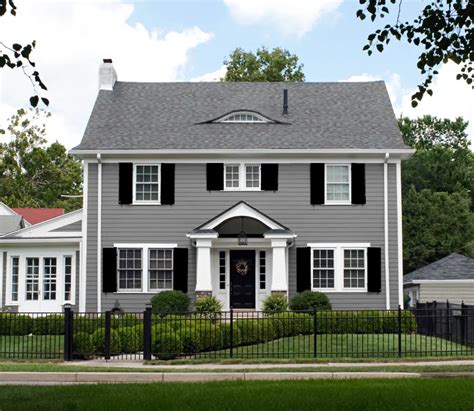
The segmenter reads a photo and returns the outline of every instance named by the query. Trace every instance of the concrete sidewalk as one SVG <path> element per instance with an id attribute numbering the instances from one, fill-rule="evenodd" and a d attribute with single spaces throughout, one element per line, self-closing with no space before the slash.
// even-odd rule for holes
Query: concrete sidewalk
<path id="1" fill-rule="evenodd" d="M 238 364 L 214 363 L 186 364 L 163 364 L 155 365 L 145 364 L 140 360 L 133 361 L 111 360 L 107 361 L 101 359 L 69 362 L 67 364 L 73 366 L 116 368 L 157 369 L 171 369 L 176 370 L 183 369 L 190 370 L 194 369 L 205 370 L 221 369 L 236 370 L 261 369 L 261 370 L 278 368 L 291 370 L 297 368 L 312 368 L 316 369 L 333 368 L 354 368 L 361 367 L 365 368 L 374 367 L 399 366 L 401 367 L 432 366 L 457 366 L 470 365 L 474 366 L 474 360 L 454 360 L 432 361 L 414 361 L 382 362 L 338 362 L 316 363 L 284 363 Z"/>
<path id="2" fill-rule="evenodd" d="M 210 372 L 200 373 L 164 373 L 102 372 L 43 372 L 39 373 L 33 372 L 0 372 L 0 385 L 54 385 L 95 383 L 153 383 L 176 382 L 202 382 L 221 381 L 290 380 L 331 379 L 373 379 L 388 378 L 392 379 L 407 378 L 417 378 L 424 377 L 423 373 L 400 372 L 295 372 L 224 372 L 214 373 Z M 468 376 L 474 376 L 474 373 L 440 373 L 440 376 Z M 428 376 L 437 376 L 435 372 Z"/>

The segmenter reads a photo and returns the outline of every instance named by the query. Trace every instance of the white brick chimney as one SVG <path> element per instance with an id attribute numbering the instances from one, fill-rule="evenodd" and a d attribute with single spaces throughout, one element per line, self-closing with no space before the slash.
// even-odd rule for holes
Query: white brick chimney
<path id="1" fill-rule="evenodd" d="M 113 90 L 115 83 L 117 80 L 117 74 L 114 67 L 112 63 L 112 59 L 103 59 L 103 63 L 101 65 L 99 69 L 99 90 Z"/>

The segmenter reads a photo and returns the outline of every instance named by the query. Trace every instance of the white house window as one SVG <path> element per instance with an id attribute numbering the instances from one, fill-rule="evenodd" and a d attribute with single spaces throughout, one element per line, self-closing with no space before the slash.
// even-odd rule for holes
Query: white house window
<path id="1" fill-rule="evenodd" d="M 219 254 L 219 289 L 224 290 L 226 287 L 226 252 L 224 251 L 220 251 Z"/>
<path id="2" fill-rule="evenodd" d="M 250 112 L 235 112 L 237 113 L 232 113 L 221 118 L 214 122 L 229 123 L 268 123 L 273 121 L 260 115 L 256 113 Z"/>
<path id="3" fill-rule="evenodd" d="M 11 301 L 13 302 L 17 302 L 18 300 L 18 294 L 19 272 L 19 257 L 12 257 L 11 274 Z"/>
<path id="4" fill-rule="evenodd" d="M 366 265 L 365 260 L 365 250 L 361 249 L 344 249 L 344 288 L 365 288 L 365 269 Z"/>
<path id="5" fill-rule="evenodd" d="M 39 300 L 39 258 L 26 258 L 26 300 Z"/>
<path id="6" fill-rule="evenodd" d="M 173 290 L 173 249 L 149 249 L 149 290 Z"/>
<path id="7" fill-rule="evenodd" d="M 226 164 L 224 176 L 225 182 L 224 183 L 225 190 L 260 190 L 261 178 L 261 164 Z"/>
<path id="8" fill-rule="evenodd" d="M 140 164 L 135 166 L 134 181 L 134 200 L 138 203 L 160 203 L 160 164 Z"/>
<path id="9" fill-rule="evenodd" d="M 326 203 L 330 204 L 339 203 L 343 204 L 350 203 L 350 169 L 349 165 L 330 164 L 326 164 Z"/>
<path id="10" fill-rule="evenodd" d="M 64 274 L 64 300 L 67 301 L 71 301 L 72 293 L 72 257 L 70 256 L 65 256 L 64 259 L 64 268 L 63 266 Z"/>
<path id="11" fill-rule="evenodd" d="M 43 300 L 56 300 L 56 291 L 57 269 L 57 262 L 56 258 L 44 258 L 43 277 Z"/>
<path id="12" fill-rule="evenodd" d="M 312 289 L 327 292 L 362 292 L 367 290 L 367 249 L 371 245 L 368 243 L 313 243 L 308 245 L 311 249 L 311 273 Z"/>
<path id="13" fill-rule="evenodd" d="M 260 275 L 259 281 L 260 289 L 266 289 L 266 252 L 264 251 L 260 251 L 259 254 L 259 277 Z"/>
<path id="14" fill-rule="evenodd" d="M 317 289 L 330 288 L 335 288 L 335 276 L 334 253 L 334 249 L 314 249 L 313 252 L 313 288 Z"/>
<path id="15" fill-rule="evenodd" d="M 119 290 L 141 290 L 142 286 L 142 249 L 136 248 L 132 249 L 118 249 L 118 268 Z"/>

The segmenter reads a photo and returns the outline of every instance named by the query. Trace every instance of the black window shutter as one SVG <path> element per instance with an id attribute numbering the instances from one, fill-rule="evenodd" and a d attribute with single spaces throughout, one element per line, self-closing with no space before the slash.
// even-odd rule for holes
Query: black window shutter
<path id="1" fill-rule="evenodd" d="M 131 204 L 133 201 L 133 163 L 119 163 L 119 204 Z"/>
<path id="2" fill-rule="evenodd" d="M 209 163 L 206 165 L 207 175 L 207 191 L 219 191 L 224 189 L 224 164 L 220 163 Z"/>
<path id="3" fill-rule="evenodd" d="M 175 164 L 171 164 L 163 163 L 161 166 L 161 205 L 171 205 L 175 203 Z"/>
<path id="4" fill-rule="evenodd" d="M 174 248 L 173 265 L 173 270 L 174 274 L 173 279 L 173 286 L 174 290 L 180 290 L 187 294 L 188 288 L 188 248 Z"/>
<path id="5" fill-rule="evenodd" d="M 311 204 L 324 204 L 325 196 L 325 163 L 312 163 L 310 166 L 310 182 L 311 200 Z"/>
<path id="6" fill-rule="evenodd" d="M 279 168 L 278 164 L 261 164 L 261 189 L 265 191 L 278 191 L 278 177 Z"/>
<path id="7" fill-rule="evenodd" d="M 117 248 L 103 248 L 102 257 L 102 289 L 104 293 L 109 293 L 117 291 Z"/>
<path id="8" fill-rule="evenodd" d="M 301 247 L 296 249 L 296 266 L 297 276 L 296 280 L 297 290 L 298 293 L 311 289 L 311 249 L 308 247 Z"/>
<path id="9" fill-rule="evenodd" d="M 365 171 L 365 164 L 354 163 L 351 165 L 352 185 L 351 194 L 352 200 L 352 204 L 366 204 L 366 194 Z"/>
<path id="10" fill-rule="evenodd" d="M 368 284 L 367 286 L 368 292 L 381 292 L 381 278 L 382 274 L 381 259 L 381 248 L 372 247 L 367 249 L 368 269 Z"/>

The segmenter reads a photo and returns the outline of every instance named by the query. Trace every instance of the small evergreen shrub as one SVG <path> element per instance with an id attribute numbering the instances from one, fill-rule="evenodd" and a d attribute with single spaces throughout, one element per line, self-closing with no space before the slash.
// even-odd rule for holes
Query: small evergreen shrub
<path id="1" fill-rule="evenodd" d="M 268 319 L 255 319 L 253 320 L 240 320 L 236 321 L 236 324 L 239 329 L 240 335 L 240 340 L 242 345 L 248 345 L 266 342 L 271 340 L 275 338 L 275 330 L 273 321 Z"/>
<path id="2" fill-rule="evenodd" d="M 91 336 L 92 343 L 96 352 L 103 354 L 105 351 L 105 328 L 100 328 L 94 332 Z M 117 353 L 121 353 L 121 346 L 120 337 L 117 331 L 111 328 L 110 333 L 110 354 Z"/>
<path id="3" fill-rule="evenodd" d="M 135 353 L 143 350 L 143 332 L 140 333 L 141 330 L 136 326 L 134 327 L 125 327 L 117 329 L 117 333 L 118 333 L 121 346 L 121 352 L 126 353 Z"/>
<path id="4" fill-rule="evenodd" d="M 112 315 L 111 316 L 111 327 L 117 329 L 121 328 L 122 327 L 133 327 L 139 324 L 143 323 L 143 319 L 141 315 L 132 313 L 127 313 L 125 314 L 116 316 Z"/>
<path id="5" fill-rule="evenodd" d="M 99 316 L 94 316 L 75 314 L 73 321 L 73 328 L 74 332 L 84 332 L 90 334 L 92 334 L 99 329 L 105 327 L 105 316 L 97 317 Z"/>
<path id="6" fill-rule="evenodd" d="M 219 327 L 220 331 L 221 341 L 222 348 L 229 348 L 231 345 L 231 323 L 222 323 Z M 241 332 L 239 327 L 235 323 L 232 331 L 232 344 L 234 347 L 238 346 L 242 344 L 241 337 Z"/>
<path id="7" fill-rule="evenodd" d="M 287 311 L 288 307 L 288 300 L 286 295 L 279 293 L 271 294 L 266 297 L 263 301 L 263 311 L 268 314 L 271 313 L 275 313 Z"/>
<path id="8" fill-rule="evenodd" d="M 271 319 L 275 330 L 275 334 L 277 338 L 287 337 L 291 336 L 313 334 L 313 318 L 311 315 L 303 313 L 285 312 L 287 313 L 283 313 L 275 314 L 271 315 L 269 319 Z"/>
<path id="9" fill-rule="evenodd" d="M 312 310 L 324 311 L 331 310 L 332 307 L 327 296 L 323 293 L 319 292 L 315 292 L 307 290 L 293 297 L 290 302 L 290 309 L 294 311 L 314 311 Z"/>
<path id="10" fill-rule="evenodd" d="M 182 343 L 183 349 L 183 353 L 189 354 L 201 352 L 204 348 L 204 344 L 201 340 L 201 335 L 197 328 L 191 324 L 187 324 L 177 330 L 176 332 L 180 339 Z"/>
<path id="11" fill-rule="evenodd" d="M 153 313 L 159 314 L 164 313 L 173 313 L 186 312 L 189 310 L 190 300 L 188 296 L 181 291 L 174 290 L 172 291 L 163 291 L 155 295 L 151 299 L 152 309 Z"/>
<path id="12" fill-rule="evenodd" d="M 214 296 L 202 296 L 197 298 L 195 305 L 195 311 L 200 313 L 212 320 L 214 320 L 220 317 L 220 312 L 222 311 L 223 305 L 221 301 Z"/>
<path id="13" fill-rule="evenodd" d="M 27 335 L 31 334 L 33 327 L 33 318 L 27 315 L 23 315 L 14 313 L 0 313 L 0 335 L 9 335 L 14 336 Z"/>
<path id="14" fill-rule="evenodd" d="M 94 353 L 94 347 L 92 341 L 91 335 L 87 333 L 83 332 L 74 332 L 73 335 L 73 351 L 74 355 L 80 358 L 86 358 L 90 356 Z"/>
<path id="15" fill-rule="evenodd" d="M 64 316 L 60 314 L 55 314 L 53 315 L 41 316 L 34 319 L 33 324 L 32 333 L 35 335 L 64 335 Z"/>
<path id="16" fill-rule="evenodd" d="M 180 355 L 183 350 L 183 345 L 179 337 L 176 333 L 160 333 L 157 337 L 152 343 L 152 354 L 156 357 L 161 360 L 168 360 L 173 359 Z"/>

